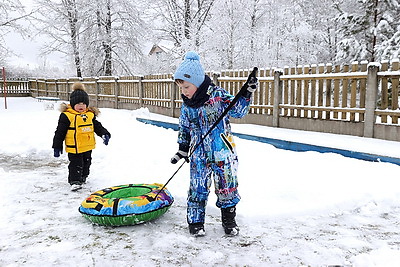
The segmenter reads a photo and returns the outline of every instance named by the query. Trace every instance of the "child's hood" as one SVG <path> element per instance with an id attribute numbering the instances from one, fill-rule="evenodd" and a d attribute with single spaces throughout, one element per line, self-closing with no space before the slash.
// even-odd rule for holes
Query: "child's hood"
<path id="1" fill-rule="evenodd" d="M 72 107 L 68 104 L 63 102 L 63 103 L 60 104 L 59 110 L 60 112 L 64 112 L 68 110 L 68 109 L 72 109 Z M 95 116 L 98 116 L 100 114 L 100 110 L 96 107 L 93 107 L 89 106 L 88 108 L 88 112 L 90 112 L 94 113 Z"/>

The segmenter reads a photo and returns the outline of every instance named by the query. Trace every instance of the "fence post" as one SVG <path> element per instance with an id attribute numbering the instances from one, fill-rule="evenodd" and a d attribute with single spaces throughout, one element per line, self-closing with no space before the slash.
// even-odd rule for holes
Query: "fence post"
<path id="1" fill-rule="evenodd" d="M 179 90 L 177 84 L 174 82 L 172 82 L 170 98 L 171 100 L 171 115 L 174 119 L 175 117 L 175 109 L 176 111 L 175 105 L 176 95 L 176 91 Z"/>
<path id="2" fill-rule="evenodd" d="M 37 77 L 35 81 L 36 81 L 36 97 L 40 96 L 39 95 L 39 90 L 38 92 L 39 88 L 39 84 L 38 79 Z"/>
<path id="3" fill-rule="evenodd" d="M 119 79 L 119 77 L 115 77 L 115 99 L 114 108 L 117 109 L 118 109 L 118 100 L 120 85 L 118 81 Z"/>
<path id="4" fill-rule="evenodd" d="M 374 134 L 374 127 L 376 119 L 375 113 L 378 88 L 378 78 L 377 74 L 379 70 L 379 66 L 375 64 L 369 64 L 367 71 L 367 86 L 366 91 L 365 110 L 364 133 L 364 137 L 373 138 Z"/>
<path id="5" fill-rule="evenodd" d="M 144 88 L 143 82 L 144 76 L 140 76 L 139 79 L 139 104 L 140 108 L 142 108 L 144 104 L 143 98 Z"/>
<path id="6" fill-rule="evenodd" d="M 5 109 L 7 109 L 7 87 L 6 78 L 5 67 L 2 68 L 3 83 L 3 87 L 4 101 Z"/>
<path id="7" fill-rule="evenodd" d="M 95 94 L 96 106 L 98 109 L 99 105 L 99 94 L 100 88 L 99 77 L 96 77 L 95 80 L 95 85 L 96 89 Z"/>
<path id="8" fill-rule="evenodd" d="M 66 79 L 65 80 L 65 88 L 66 98 L 68 102 L 69 100 L 69 78 L 68 78 Z"/>
<path id="9" fill-rule="evenodd" d="M 58 83 L 58 79 L 55 79 L 55 85 L 56 93 L 56 97 L 59 97 L 59 90 Z"/>
<path id="10" fill-rule="evenodd" d="M 44 79 L 45 85 L 45 96 L 48 96 L 48 84 L 47 79 Z"/>
<path id="11" fill-rule="evenodd" d="M 220 73 L 213 73 L 212 76 L 213 83 L 218 86 L 219 86 L 219 83 L 218 78 L 220 77 Z"/>
<path id="12" fill-rule="evenodd" d="M 283 71 L 279 69 L 278 69 L 274 71 L 274 94 L 273 113 L 273 117 L 272 126 L 275 127 L 279 127 L 279 118 L 280 112 L 279 105 L 281 104 L 282 98 L 282 82 L 280 78 L 280 77 L 283 73 Z"/>

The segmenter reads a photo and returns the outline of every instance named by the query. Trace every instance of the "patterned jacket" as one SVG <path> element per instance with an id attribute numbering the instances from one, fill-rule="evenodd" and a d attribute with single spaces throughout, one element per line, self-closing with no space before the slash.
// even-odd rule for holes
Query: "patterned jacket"
<path id="1" fill-rule="evenodd" d="M 209 130 L 215 122 L 232 101 L 234 97 L 221 87 L 210 84 L 207 90 L 209 98 L 204 104 L 199 107 L 192 107 L 183 102 L 181 110 L 181 114 L 179 118 L 179 127 L 178 142 L 181 149 L 192 147 L 193 148 Z M 206 157 L 209 162 L 213 162 L 224 161 L 233 154 L 236 155 L 235 146 L 230 126 L 229 117 L 238 118 L 244 117 L 248 112 L 251 99 L 241 96 L 238 101 L 227 114 L 203 141 L 192 155 L 192 161 L 199 157 Z"/>

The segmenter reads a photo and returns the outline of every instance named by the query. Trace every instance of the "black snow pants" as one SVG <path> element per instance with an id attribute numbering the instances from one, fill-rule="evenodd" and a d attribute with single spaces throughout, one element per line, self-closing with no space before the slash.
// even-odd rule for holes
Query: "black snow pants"
<path id="1" fill-rule="evenodd" d="M 85 182 L 86 182 L 86 178 L 89 174 L 90 172 L 91 158 L 92 150 L 89 151 L 77 154 L 69 153 L 68 152 L 68 157 L 70 162 L 68 167 L 69 171 L 68 181 L 71 185 L 74 184 L 81 184 Z"/>

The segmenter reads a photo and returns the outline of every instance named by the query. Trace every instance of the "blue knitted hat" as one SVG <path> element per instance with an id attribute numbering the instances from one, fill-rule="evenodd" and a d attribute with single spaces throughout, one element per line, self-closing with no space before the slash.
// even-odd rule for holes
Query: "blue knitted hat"
<path id="1" fill-rule="evenodd" d="M 183 61 L 179 66 L 176 71 L 174 75 L 174 79 L 180 79 L 191 83 L 198 87 L 202 84 L 205 78 L 205 73 L 203 68 L 201 64 L 200 63 L 200 58 L 198 54 L 194 51 L 190 51 L 186 53 L 186 54 Z"/>

